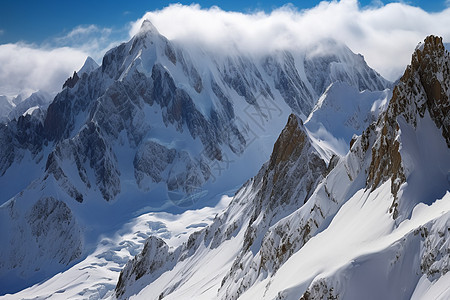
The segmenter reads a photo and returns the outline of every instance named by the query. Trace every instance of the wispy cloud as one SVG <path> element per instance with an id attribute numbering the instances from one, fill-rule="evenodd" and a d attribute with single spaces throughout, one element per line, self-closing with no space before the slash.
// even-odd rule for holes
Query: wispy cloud
<path id="1" fill-rule="evenodd" d="M 5 31 L 2 29 L 0 29 L 0 35 L 3 35 Z"/>
<path id="2" fill-rule="evenodd" d="M 299 10 L 290 5 L 278 9 L 269 14 L 258 12 L 248 14 L 224 11 L 216 7 L 203 9 L 198 5 L 185 6 L 178 4 L 172 5 L 164 9 L 148 13 L 132 25 L 130 35 L 136 34 L 143 19 L 149 19 L 165 37 L 187 43 L 192 42 L 216 49 L 224 49 L 226 45 L 234 43 L 243 49 L 249 51 L 269 50 L 275 48 L 283 48 L 298 49 L 321 39 L 333 38 L 346 44 L 355 52 L 363 54 L 370 65 L 386 77 L 392 80 L 400 76 L 410 58 L 412 52 L 417 44 L 430 34 L 443 36 L 445 40 L 450 41 L 450 8 L 438 13 L 428 13 L 419 8 L 402 3 L 392 3 L 384 6 L 378 0 L 366 7 L 360 7 L 356 0 L 341 0 L 343 1 L 322 2 L 314 8 L 306 10 Z"/>
<path id="3" fill-rule="evenodd" d="M 65 35 L 53 39 L 47 42 L 48 45 L 59 47 L 69 47 L 84 51 L 94 58 L 96 60 L 100 60 L 105 52 L 116 45 L 126 37 L 126 29 L 114 31 L 112 28 L 102 28 L 95 25 L 80 25 L 75 28 Z M 123 33 L 121 37 L 119 33 Z"/>

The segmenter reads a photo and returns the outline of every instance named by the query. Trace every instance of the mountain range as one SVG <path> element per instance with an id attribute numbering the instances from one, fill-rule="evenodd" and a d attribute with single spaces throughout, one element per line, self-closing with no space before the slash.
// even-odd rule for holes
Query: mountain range
<path id="1" fill-rule="evenodd" d="M 346 46 L 329 39 L 297 51 L 280 50 L 257 54 L 237 50 L 220 53 L 164 38 L 150 21 L 144 21 L 137 36 L 105 53 L 100 67 L 89 57 L 83 67 L 65 82 L 62 91 L 49 101 L 29 100 L 0 124 L 0 224 L 0 294 L 5 298 L 173 299 L 364 299 L 444 299 L 449 296 L 449 207 L 450 172 L 449 55 L 440 37 L 430 36 L 416 48 L 402 78 L 394 84 L 384 79 Z"/>

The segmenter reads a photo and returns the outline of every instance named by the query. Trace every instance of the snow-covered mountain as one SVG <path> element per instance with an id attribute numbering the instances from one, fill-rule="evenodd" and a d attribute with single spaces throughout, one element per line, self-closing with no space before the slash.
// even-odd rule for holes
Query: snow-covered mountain
<path id="1" fill-rule="evenodd" d="M 0 96 L 0 122 L 6 123 L 10 120 L 16 119 L 23 115 L 32 114 L 41 114 L 45 111 L 52 100 L 52 96 L 44 91 L 38 91 L 33 93 L 29 96 L 24 99 L 24 95 L 19 95 L 15 97 Z"/>
<path id="2" fill-rule="evenodd" d="M 88 58 L 83 68 L 66 81 L 65 86 L 46 109 L 24 112 L 5 124 L 0 124 L 0 221 L 4 230 L 1 235 L 0 276 L 0 293 L 15 292 L 50 277 L 63 270 L 75 275 L 82 260 L 97 264 L 107 265 L 111 274 L 117 275 L 128 259 L 142 249 L 150 255 L 157 246 L 162 256 L 152 269 L 169 270 L 168 260 L 173 262 L 173 268 L 179 268 L 179 261 L 190 262 L 208 252 L 231 242 L 235 250 L 227 252 L 233 265 L 222 267 L 220 280 L 225 279 L 219 294 L 234 297 L 245 292 L 258 281 L 260 270 L 252 270 L 262 254 L 265 260 L 261 268 L 268 279 L 314 234 L 326 218 L 319 206 L 326 198 L 311 201 L 320 186 L 332 176 L 339 177 L 344 173 L 333 175 L 332 166 L 345 164 L 339 157 L 352 138 L 383 112 L 391 84 L 367 66 L 362 56 L 354 54 L 347 47 L 328 40 L 316 46 L 296 52 L 276 51 L 257 55 L 239 52 L 217 53 L 167 40 L 149 21 L 145 21 L 139 33 L 129 41 L 107 52 L 100 67 Z M 197 227 L 202 228 L 212 222 L 208 230 L 194 235 L 174 252 L 157 238 L 144 239 L 124 252 L 117 244 L 99 254 L 99 239 L 115 234 L 138 215 L 152 211 L 180 212 L 216 204 L 219 195 L 234 189 L 256 174 L 237 194 L 227 213 Z M 301 238 L 296 237 L 276 262 L 271 259 L 279 249 L 266 235 L 270 234 L 276 243 L 290 236 L 288 218 L 296 213 L 304 217 L 295 219 L 296 225 L 310 232 Z M 135 273 L 127 268 L 117 289 L 118 296 L 137 292 L 132 279 Z M 342 111 L 336 115 L 335 124 L 326 124 L 327 114 Z M 185 230 L 177 229 L 184 236 L 198 225 L 187 224 Z M 147 255 L 142 255 L 134 260 L 147 266 L 149 262 Z M 214 247 L 200 248 L 202 239 L 210 241 Z M 112 258 L 105 264 L 91 255 Z M 346 112 L 347 107 L 357 107 L 362 113 Z M 113 283 L 101 284 L 107 291 L 112 291 Z M 234 283 L 239 273 L 246 274 L 240 283 Z M 159 280 L 155 274 L 143 276 L 140 282 L 149 277 Z M 245 247 L 235 241 L 238 237 L 245 241 Z M 337 212 L 337 207 L 331 205 L 329 211 Z M 52 295 L 67 298 L 63 292 Z M 354 105 L 346 103 L 344 93 Z M 325 196 L 331 190 L 325 186 Z M 272 231 L 277 223 L 279 231 Z M 345 119 L 344 127 L 338 124 Z"/>
<path id="3" fill-rule="evenodd" d="M 226 210 L 215 218 L 212 224 L 190 236 L 187 242 L 171 250 L 163 239 L 155 237 L 147 239 L 143 251 L 127 263 L 119 278 L 115 292 L 116 298 L 169 299 L 437 299 L 450 298 L 449 282 L 450 240 L 450 146 L 449 141 L 450 53 L 444 49 L 441 38 L 430 36 L 414 52 L 411 63 L 395 88 L 387 106 L 359 137 L 352 138 L 349 151 L 344 157 L 332 159 L 327 165 L 299 118 L 292 114 L 274 146 L 270 160 L 236 194 Z M 316 107 L 317 115 L 326 115 L 330 110 L 320 103 Z M 355 120 L 364 120 L 371 109 Z M 377 109 L 383 106 L 373 102 Z M 333 127 L 326 127 L 332 133 Z"/>

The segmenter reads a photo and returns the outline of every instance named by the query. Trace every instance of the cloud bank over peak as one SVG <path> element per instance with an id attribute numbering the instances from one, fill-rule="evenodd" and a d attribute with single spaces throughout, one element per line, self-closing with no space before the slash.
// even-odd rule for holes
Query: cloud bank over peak
<path id="1" fill-rule="evenodd" d="M 246 51 L 264 51 L 276 49 L 289 49 L 293 50 L 307 46 L 324 39 L 335 39 L 349 46 L 354 52 L 363 54 L 368 64 L 390 80 L 394 80 L 399 77 L 410 59 L 411 54 L 417 44 L 430 34 L 443 36 L 446 41 L 450 40 L 450 9 L 435 13 L 429 13 L 419 8 L 402 3 L 393 3 L 385 5 L 377 4 L 361 8 L 357 0 L 344 0 L 340 1 L 322 2 L 315 7 L 305 10 L 299 10 L 292 5 L 287 5 L 275 10 L 268 14 L 263 12 L 245 13 L 224 11 L 217 7 L 205 9 L 196 4 L 190 5 L 173 4 L 161 10 L 146 13 L 143 17 L 131 25 L 130 36 L 137 33 L 143 20 L 148 19 L 154 24 L 161 34 L 171 39 L 186 43 L 197 43 L 212 50 L 227 49 L 227 45 L 235 45 Z"/>
<path id="2" fill-rule="evenodd" d="M 438 13 L 431 13 L 404 3 L 393 3 L 385 5 L 375 0 L 371 6 L 361 7 L 357 0 L 322 1 L 315 8 L 300 10 L 292 5 L 287 5 L 268 13 L 257 11 L 248 13 L 225 11 L 217 7 L 203 8 L 196 4 L 190 5 L 172 4 L 163 9 L 147 13 L 141 18 L 116 30 L 90 25 L 79 26 L 62 36 L 50 39 L 41 45 L 32 45 L 24 43 L 6 44 L 0 45 L 0 95 L 12 96 L 27 91 L 42 89 L 50 93 L 59 91 L 65 79 L 81 67 L 87 56 L 92 56 L 98 63 L 107 50 L 138 32 L 143 20 L 149 19 L 163 36 L 182 43 L 199 45 L 212 51 L 228 51 L 236 46 L 242 51 L 261 53 L 277 49 L 289 49 L 294 51 L 311 45 L 318 41 L 332 39 L 347 45 L 353 52 L 363 54 L 368 64 L 388 79 L 394 80 L 399 77 L 410 60 L 410 56 L 417 44 L 430 34 L 441 35 L 448 44 L 450 40 L 450 7 Z"/>

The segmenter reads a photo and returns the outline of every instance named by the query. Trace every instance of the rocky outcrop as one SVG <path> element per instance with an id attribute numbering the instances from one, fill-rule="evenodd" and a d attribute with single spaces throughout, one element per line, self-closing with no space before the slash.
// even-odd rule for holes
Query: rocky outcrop
<path id="1" fill-rule="evenodd" d="M 80 78 L 79 77 L 76 71 L 74 71 L 73 75 L 67 79 L 63 85 L 63 89 L 67 87 L 69 88 L 73 88 Z"/>
<path id="2" fill-rule="evenodd" d="M 191 193 L 204 184 L 209 178 L 210 171 L 208 165 L 205 163 L 194 161 L 186 151 L 178 151 L 172 148 L 168 148 L 153 141 L 146 141 L 140 145 L 133 162 L 135 171 L 135 177 L 140 188 L 145 190 L 150 188 L 150 183 L 154 182 L 158 183 L 162 181 L 167 182 L 169 191 L 178 191 L 187 193 Z"/>
<path id="3" fill-rule="evenodd" d="M 434 281 L 447 273 L 450 269 L 450 220 L 447 213 L 447 219 L 445 216 L 432 222 L 430 222 L 419 228 L 414 231 L 414 235 L 419 235 L 421 239 L 420 262 L 420 270 L 430 281 Z"/>
<path id="4" fill-rule="evenodd" d="M 299 72 L 296 67 L 294 58 L 290 52 L 284 51 L 283 52 L 277 53 L 273 56 L 266 57 L 264 60 L 263 66 L 267 74 L 274 77 L 275 88 L 279 91 L 285 101 L 297 115 L 307 115 L 311 112 L 316 100 L 313 92 L 308 89 L 305 82 L 301 80 Z M 323 76 L 318 75 L 318 77 L 323 78 Z"/>
<path id="5" fill-rule="evenodd" d="M 98 187 L 104 199 L 108 201 L 113 199 L 120 191 L 120 172 L 117 163 L 117 159 L 110 145 L 100 133 L 98 126 L 93 121 L 85 125 L 78 135 L 69 140 L 65 140 L 58 144 L 55 149 L 49 156 L 47 160 L 46 169 L 47 174 L 52 174 L 59 182 L 68 195 L 80 202 L 84 200 L 81 192 L 92 186 L 86 168 L 93 170 L 95 183 Z M 74 162 L 75 170 L 69 170 L 65 167 L 67 171 L 74 171 L 79 177 L 84 186 L 78 186 L 78 189 L 74 186 L 75 178 L 70 178 L 65 174 L 63 166 L 65 160 Z M 74 175 L 74 172 L 69 173 Z"/>
<path id="6" fill-rule="evenodd" d="M 413 108 L 411 104 L 415 104 L 418 114 L 414 114 L 414 111 L 405 111 L 405 118 L 414 125 L 418 116 L 423 117 L 427 110 L 438 128 L 442 130 L 442 134 L 450 148 L 450 103 L 449 99 L 450 91 L 450 54 L 445 48 L 442 41 L 442 37 L 428 36 L 413 55 L 410 66 L 408 66 L 400 81 L 402 84 L 397 87 L 397 90 L 392 100 L 392 114 L 400 113 L 406 107 Z M 407 98 L 409 98 L 409 104 Z"/>
<path id="7" fill-rule="evenodd" d="M 40 112 L 21 116 L 5 124 L 0 124 L 0 156 L 0 176 L 3 176 L 14 161 L 19 161 L 24 156 L 26 152 L 30 153 L 32 158 L 36 160 L 38 164 L 42 159 L 42 150 L 45 142 L 43 142 L 45 134 Z"/>
<path id="8" fill-rule="evenodd" d="M 156 277 L 162 274 L 162 272 L 168 269 L 170 265 L 174 263 L 175 254 L 169 252 L 169 248 L 163 240 L 159 238 L 151 236 L 147 240 L 141 253 L 128 262 L 120 274 L 115 292 L 116 297 L 121 299 L 123 298 L 127 298 L 127 287 L 133 284 L 144 276 L 150 274 L 151 277 Z"/>
<path id="9" fill-rule="evenodd" d="M 372 153 L 371 165 L 368 171 L 367 186 L 373 190 L 383 182 L 391 179 L 391 192 L 395 196 L 390 211 L 396 219 L 398 215 L 398 193 L 402 184 L 406 182 L 408 175 L 404 167 L 400 151 L 401 145 L 399 119 L 404 120 L 413 127 L 417 126 L 419 118 L 423 118 L 428 113 L 436 125 L 441 131 L 449 148 L 450 146 L 449 134 L 450 126 L 450 103 L 449 99 L 450 91 L 450 72 L 449 68 L 450 56 L 442 43 L 442 38 L 430 36 L 425 39 L 423 44 L 418 47 L 412 57 L 411 64 L 407 68 L 393 92 L 393 96 L 389 103 L 387 110 L 379 120 L 376 125 L 378 133 L 378 137 L 371 149 Z"/>
<path id="10" fill-rule="evenodd" d="M 6 171 L 12 164 L 15 158 L 15 152 L 16 150 L 12 141 L 14 137 L 9 127 L 4 124 L 0 124 L 0 144 L 2 145 L 0 148 L 0 175 L 3 176 Z"/>

